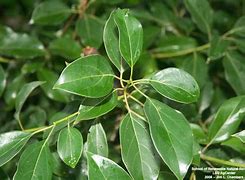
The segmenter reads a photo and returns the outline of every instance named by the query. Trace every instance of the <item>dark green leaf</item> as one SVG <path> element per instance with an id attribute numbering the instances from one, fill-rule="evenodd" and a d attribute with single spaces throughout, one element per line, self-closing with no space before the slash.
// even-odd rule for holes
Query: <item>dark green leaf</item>
<path id="1" fill-rule="evenodd" d="M 81 53 L 81 48 L 79 44 L 74 40 L 68 37 L 61 37 L 57 39 L 56 39 L 49 44 L 49 48 L 52 53 L 56 55 L 58 55 L 70 60 L 74 59 L 79 57 Z M 67 48 L 67 45 L 69 45 L 69 48 Z"/>
<path id="2" fill-rule="evenodd" d="M 224 145 L 230 147 L 235 150 L 239 152 L 244 154 L 245 152 L 245 130 L 242 131 L 232 135 L 231 138 L 230 138 L 226 141 L 225 141 L 220 145 Z"/>
<path id="3" fill-rule="evenodd" d="M 68 17 L 71 13 L 71 10 L 64 4 L 60 1 L 46 1 L 41 3 L 34 9 L 30 23 L 32 24 L 49 25 L 56 25 L 61 23 L 68 18 Z"/>
<path id="4" fill-rule="evenodd" d="M 230 30 L 230 34 L 235 34 L 242 37 L 245 37 L 245 16 L 243 16 L 239 18 L 235 24 L 233 28 L 233 29 Z"/>
<path id="5" fill-rule="evenodd" d="M 2 134 L 0 134 L 0 167 L 9 161 L 19 153 L 19 152 L 24 146 L 30 138 L 31 136 L 31 134 L 26 132 L 16 131 L 11 131 L 13 132 L 9 132 Z"/>
<path id="6" fill-rule="evenodd" d="M 195 166 L 200 166 L 200 161 L 201 161 L 200 157 L 200 153 L 201 149 L 200 145 L 194 140 L 193 143 L 193 159 L 192 164 L 197 165 Z"/>
<path id="7" fill-rule="evenodd" d="M 95 105 L 91 105 L 91 106 L 81 104 L 79 108 L 79 114 L 77 118 L 77 121 L 93 119 L 97 117 L 101 116 L 109 112 L 116 107 L 116 106 L 118 102 L 117 97 L 117 92 L 113 92 L 111 96 L 103 98 L 97 103 Z M 102 103 L 106 100 L 108 100 L 104 103 Z"/>
<path id="8" fill-rule="evenodd" d="M 54 87 L 56 89 L 60 89 L 70 93 L 82 96 L 90 97 L 95 98 L 101 97 L 106 95 L 112 90 L 113 86 L 113 72 L 109 64 L 105 58 L 99 55 L 93 55 L 80 58 L 75 61 L 71 63 L 64 69 Z"/>
<path id="9" fill-rule="evenodd" d="M 139 58 L 142 50 L 143 42 L 143 30 L 141 25 L 139 21 L 131 15 L 129 13 L 127 10 L 122 10 L 118 9 L 115 13 L 114 18 L 116 24 L 118 28 L 119 34 L 119 47 L 121 54 L 126 61 L 129 65 L 131 67 L 134 65 Z"/>
<path id="10" fill-rule="evenodd" d="M 31 82 L 24 85 L 18 93 L 16 97 L 15 106 L 16 111 L 15 116 L 15 117 L 18 121 L 20 118 L 20 114 L 22 107 L 26 100 L 33 90 L 45 82 L 39 81 L 33 81 L 35 82 Z"/>
<path id="11" fill-rule="evenodd" d="M 162 70 L 157 73 L 150 79 L 149 80 L 150 83 L 156 91 L 157 91 L 162 95 L 172 100 L 179 102 L 185 103 L 189 103 L 197 101 L 199 96 L 200 91 L 197 83 L 193 77 L 191 75 L 184 71 L 176 68 L 168 68 L 163 70 Z"/>
<path id="12" fill-rule="evenodd" d="M 89 46 L 93 47 L 98 48 L 100 47 L 102 43 L 102 39 L 103 29 L 104 22 L 99 19 L 95 17 L 85 16 L 85 17 L 77 21 L 76 26 L 76 30 L 78 34 L 81 38 L 82 42 L 85 46 Z"/>
<path id="13" fill-rule="evenodd" d="M 61 159 L 69 166 L 73 168 L 76 166 L 81 156 L 83 148 L 83 139 L 81 134 L 80 131 L 75 128 L 69 127 L 68 127 L 60 131 L 57 144 L 57 151 Z"/>
<path id="14" fill-rule="evenodd" d="M 225 58 L 223 59 L 223 63 L 225 70 L 225 75 L 226 79 L 238 95 L 244 95 L 245 93 L 245 83 L 244 79 L 245 75 L 245 63 L 244 59 L 242 55 L 236 52 L 229 52 L 231 53 L 227 53 Z"/>
<path id="15" fill-rule="evenodd" d="M 5 88 L 6 84 L 6 76 L 4 71 L 1 65 L 0 66 L 0 98 Z"/>
<path id="16" fill-rule="evenodd" d="M 108 157 L 108 147 L 106 135 L 102 126 L 100 123 L 98 123 L 94 125 L 89 129 L 89 133 L 87 139 L 87 151 L 91 152 L 91 153 L 99 155 L 104 157 Z"/>
<path id="17" fill-rule="evenodd" d="M 21 156 L 19 162 L 16 173 L 15 174 L 13 179 L 16 180 L 38 179 L 52 180 L 51 154 L 46 142 L 40 141 L 42 142 L 37 142 L 32 144 L 27 147 Z"/>
<path id="18" fill-rule="evenodd" d="M 226 101 L 222 104 L 210 126 L 208 133 L 209 141 L 211 143 L 218 143 L 226 140 L 236 131 L 239 126 L 240 123 L 245 116 L 245 96 L 237 96 L 239 97 L 232 98 Z"/>
<path id="19" fill-rule="evenodd" d="M 131 114 L 127 114 L 123 120 L 120 126 L 120 137 L 121 149 L 122 159 L 128 170 L 134 179 L 140 180 L 149 179 L 157 179 L 159 172 L 159 162 L 155 154 L 156 153 L 149 135 L 147 131 L 147 127 L 144 122 Z"/>
<path id="20" fill-rule="evenodd" d="M 214 92 L 212 82 L 207 82 L 203 88 L 201 92 L 201 94 L 199 100 L 199 114 L 200 114 L 210 106 L 213 99 Z"/>
<path id="21" fill-rule="evenodd" d="M 145 113 L 147 118 L 149 122 L 150 130 L 150 134 L 153 141 L 154 145 L 162 159 L 179 180 L 184 178 L 191 163 L 193 158 L 193 138 L 192 131 L 188 122 L 183 115 L 183 114 L 160 102 L 156 100 L 152 99 L 147 99 L 144 108 Z"/>
<path id="22" fill-rule="evenodd" d="M 196 24 L 197 26 L 202 32 L 210 34 L 211 33 L 212 17 L 213 13 L 208 1 L 206 0 L 185 0 L 185 5 L 187 9 L 191 15 L 193 20 Z"/>
<path id="23" fill-rule="evenodd" d="M 245 42 L 243 38 L 239 39 L 241 38 L 237 39 L 234 39 L 234 41 L 238 48 L 242 53 L 245 53 Z"/>
<path id="24" fill-rule="evenodd" d="M 206 143 L 207 139 L 207 136 L 203 130 L 199 125 L 191 123 L 190 125 L 194 136 L 197 142 L 201 144 L 204 143 Z"/>
<path id="25" fill-rule="evenodd" d="M 114 162 L 104 157 L 87 152 L 89 175 L 89 180 L 99 180 L 97 179 L 104 180 L 112 179 L 123 180 L 131 180 L 130 176 L 127 174 L 125 170 L 124 170 Z"/>

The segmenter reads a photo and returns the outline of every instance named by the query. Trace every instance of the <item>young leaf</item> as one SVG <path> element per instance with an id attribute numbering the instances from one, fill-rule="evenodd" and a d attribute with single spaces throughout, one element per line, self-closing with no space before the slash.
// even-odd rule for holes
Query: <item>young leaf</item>
<path id="1" fill-rule="evenodd" d="M 19 162 L 16 173 L 15 174 L 13 178 L 15 180 L 39 179 L 51 180 L 52 178 L 51 154 L 46 142 L 40 141 L 42 142 L 37 142 L 32 144 L 27 147 L 21 156 Z"/>
<path id="2" fill-rule="evenodd" d="M 114 17 L 115 11 L 113 11 L 110 15 L 110 16 L 106 22 L 104 29 L 103 36 L 103 38 L 105 49 L 109 58 L 111 61 L 116 67 L 120 72 L 121 70 L 121 57 L 119 47 L 119 41 L 117 36 L 115 32 L 116 26 L 115 22 L 114 21 Z"/>
<path id="3" fill-rule="evenodd" d="M 60 157 L 64 162 L 64 163 L 73 168 L 77 165 L 81 156 L 83 148 L 83 139 L 81 134 L 80 131 L 75 128 L 69 127 L 68 127 L 60 131 L 57 144 L 57 151 Z"/>
<path id="4" fill-rule="evenodd" d="M 223 59 L 223 63 L 225 70 L 225 77 L 226 79 L 238 95 L 242 95 L 245 94 L 245 83 L 244 79 L 245 75 L 245 64 L 243 56 L 237 52 L 230 52 L 228 53 L 227 53 L 225 58 Z"/>
<path id="5" fill-rule="evenodd" d="M 191 15 L 193 20 L 196 24 L 197 26 L 202 32 L 210 34 L 211 32 L 211 28 L 213 13 L 208 1 L 206 0 L 185 0 L 184 2 L 187 9 Z"/>
<path id="6" fill-rule="evenodd" d="M 1 65 L 0 66 L 0 98 L 5 88 L 6 84 L 6 76 L 4 71 Z"/>
<path id="7" fill-rule="evenodd" d="M 208 132 L 209 142 L 212 143 L 218 143 L 226 140 L 236 131 L 239 126 L 240 123 L 245 116 L 245 96 L 237 96 L 239 97 L 232 98 L 224 102 L 219 109 L 212 123 L 209 128 Z"/>
<path id="8" fill-rule="evenodd" d="M 134 179 L 140 180 L 147 179 L 157 179 L 159 172 L 159 161 L 156 157 L 154 148 L 148 132 L 147 133 L 147 128 L 144 122 L 135 116 L 127 114 L 123 120 L 120 126 L 120 134 L 121 152 L 123 161 L 126 167 Z"/>
<path id="9" fill-rule="evenodd" d="M 86 46 L 89 46 L 93 47 L 98 48 L 101 46 L 102 42 L 103 27 L 104 23 L 98 18 L 93 18 L 85 15 L 84 18 L 81 19 L 77 21 L 76 26 L 76 30 L 78 34 L 81 38 L 82 43 Z"/>
<path id="10" fill-rule="evenodd" d="M 22 107 L 25 102 L 27 98 L 35 88 L 39 86 L 45 82 L 39 81 L 33 81 L 35 82 L 31 82 L 24 85 L 19 92 L 16 97 L 15 106 L 16 111 L 15 116 L 15 118 L 19 120 L 20 118 L 20 112 L 22 108 Z"/>
<path id="11" fill-rule="evenodd" d="M 89 129 L 89 131 L 87 139 L 87 151 L 91 152 L 91 153 L 99 155 L 104 157 L 108 157 L 108 147 L 106 135 L 102 126 L 100 123 L 98 123 L 94 125 Z"/>
<path id="12" fill-rule="evenodd" d="M 143 42 L 143 31 L 142 27 L 140 23 L 137 19 L 130 15 L 128 11 L 119 9 L 115 12 L 114 19 L 116 24 L 118 28 L 119 34 L 119 47 L 121 54 L 126 61 L 129 65 L 131 67 L 134 65 L 139 58 L 142 50 Z"/>
<path id="13" fill-rule="evenodd" d="M 104 103 L 103 102 L 103 101 L 108 99 L 108 96 L 107 96 L 100 101 L 95 105 L 89 106 L 81 104 L 79 108 L 79 114 L 76 121 L 86 120 L 93 119 L 97 117 L 101 116 L 107 113 L 116 107 L 117 103 L 118 103 L 117 96 L 117 92 L 114 92 L 110 97 L 109 95 L 109 100 Z"/>
<path id="14" fill-rule="evenodd" d="M 41 3 L 34 9 L 30 23 L 32 24 L 49 25 L 56 25 L 61 23 L 65 20 L 67 19 L 71 12 L 71 10 L 64 4 L 60 1 L 46 1 L 42 3 Z"/>
<path id="15" fill-rule="evenodd" d="M 112 179 L 123 180 L 131 180 L 130 176 L 125 172 L 126 171 L 114 162 L 104 157 L 87 152 L 88 168 L 89 180 L 99 180 L 97 179 L 104 180 Z"/>
<path id="16" fill-rule="evenodd" d="M 147 99 L 144 108 L 145 113 L 147 118 L 149 122 L 150 130 L 150 134 L 154 145 L 157 151 L 163 160 L 166 164 L 179 180 L 184 178 L 190 165 L 192 161 L 193 155 L 193 136 L 192 131 L 188 122 L 185 118 L 181 113 L 158 101 L 153 99 Z"/>
<path id="17" fill-rule="evenodd" d="M 2 134 L 0 134 L 0 167 L 9 161 L 19 153 L 19 152 L 24 146 L 30 138 L 31 136 L 31 134 L 26 132 L 18 131 L 11 131 L 13 132 L 9 132 Z"/>
<path id="18" fill-rule="evenodd" d="M 184 71 L 176 68 L 168 68 L 163 70 L 162 70 L 157 73 L 150 79 L 149 80 L 150 83 L 156 91 L 157 91 L 162 95 L 170 99 L 178 102 L 187 103 L 191 103 L 197 101 L 199 96 L 200 92 L 198 85 L 194 78 L 191 75 Z"/>
<path id="19" fill-rule="evenodd" d="M 54 84 L 54 89 L 60 89 L 70 93 L 82 96 L 90 97 L 95 98 L 102 97 L 108 94 L 112 90 L 113 86 L 113 72 L 109 64 L 105 58 L 99 55 L 90 55 L 92 56 L 87 56 L 76 60 L 71 63 L 64 69 L 55 85 Z"/>

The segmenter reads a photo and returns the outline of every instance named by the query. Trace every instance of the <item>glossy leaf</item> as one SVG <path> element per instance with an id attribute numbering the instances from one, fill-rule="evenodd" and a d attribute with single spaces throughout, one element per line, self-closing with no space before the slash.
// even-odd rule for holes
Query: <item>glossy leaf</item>
<path id="1" fill-rule="evenodd" d="M 68 127 L 60 131 L 57 144 L 57 151 L 60 157 L 64 163 L 73 168 L 77 165 L 81 156 L 83 148 L 83 139 L 81 134 L 79 130 L 75 128 L 69 127 Z"/>
<path id="2" fill-rule="evenodd" d="M 115 11 L 113 11 L 110 15 L 110 16 L 106 22 L 103 33 L 103 38 L 105 49 L 110 60 L 116 67 L 120 72 L 121 70 L 121 57 L 119 47 L 119 41 L 117 36 L 115 32 L 116 28 L 117 28 L 115 23 L 114 21 L 114 17 Z"/>
<path id="3" fill-rule="evenodd" d="M 35 81 L 24 85 L 18 93 L 16 97 L 15 106 L 16 111 L 15 116 L 15 118 L 19 120 L 20 118 L 20 112 L 26 100 L 33 90 L 45 82 L 39 81 Z"/>
<path id="4" fill-rule="evenodd" d="M 65 20 L 67 19 L 71 12 L 71 11 L 68 6 L 59 1 L 46 1 L 41 3 L 34 9 L 30 23 L 32 24 L 49 25 L 56 25 L 61 23 Z"/>
<path id="5" fill-rule="evenodd" d="M 199 114 L 203 113 L 205 109 L 206 110 L 211 104 L 213 99 L 214 92 L 212 82 L 207 82 L 203 88 L 201 92 L 201 94 L 199 100 Z"/>
<path id="6" fill-rule="evenodd" d="M 244 37 L 245 37 L 245 16 L 243 16 L 239 18 L 235 24 L 233 28 L 233 29 L 230 30 L 230 33 L 233 33 L 239 36 Z"/>
<path id="7" fill-rule="evenodd" d="M 218 143 L 227 140 L 237 129 L 242 120 L 245 116 L 245 96 L 237 96 L 239 97 L 232 98 L 224 102 L 219 109 L 209 128 L 208 132 L 209 142 L 212 143 Z"/>
<path id="8" fill-rule="evenodd" d="M 27 147 L 21 156 L 19 162 L 16 173 L 15 174 L 13 179 L 15 180 L 34 179 L 40 179 L 51 180 L 52 178 L 51 154 L 46 142 L 40 141 L 42 142 L 37 142 L 32 144 Z"/>
<path id="9" fill-rule="evenodd" d="M 56 39 L 49 44 L 49 48 L 50 50 L 53 54 L 61 56 L 67 59 L 72 60 L 76 58 L 80 57 L 81 52 L 81 48 L 79 44 L 74 40 L 68 37 L 61 37 L 57 39 Z M 67 45 L 69 45 L 69 48 L 67 48 Z"/>
<path id="10" fill-rule="evenodd" d="M 163 70 L 162 70 L 155 74 L 149 81 L 153 88 L 157 91 L 162 95 L 172 100 L 179 102 L 185 103 L 189 103 L 197 101 L 199 96 L 200 92 L 198 85 L 194 78 L 191 75 L 184 71 L 176 68 L 168 68 Z"/>
<path id="11" fill-rule="evenodd" d="M 245 143 L 245 130 L 241 131 L 237 133 L 232 135 L 232 137 L 234 137 L 238 139 L 243 143 Z"/>
<path id="12" fill-rule="evenodd" d="M 90 127 L 87 139 L 87 151 L 91 152 L 91 153 L 99 155 L 104 157 L 108 157 L 108 147 L 106 135 L 102 126 L 100 123 L 96 123 L 98 124 L 93 125 Z"/>
<path id="13" fill-rule="evenodd" d="M 30 138 L 31 136 L 31 134 L 26 132 L 18 131 L 11 131 L 13 132 L 9 132 L 1 134 L 0 135 L 0 167 L 9 161 L 19 153 L 20 151 L 25 145 Z"/>
<path id="14" fill-rule="evenodd" d="M 244 79 L 245 75 L 245 64 L 244 59 L 242 55 L 236 52 L 229 52 L 231 53 L 227 53 L 225 58 L 223 59 L 223 63 L 225 70 L 225 77 L 226 79 L 238 95 L 244 95 L 245 93 L 245 83 Z"/>
<path id="15" fill-rule="evenodd" d="M 95 18 L 88 16 L 85 15 L 84 18 L 81 19 L 77 21 L 76 26 L 76 30 L 78 34 L 81 38 L 82 43 L 86 46 L 90 46 L 92 47 L 99 48 L 100 47 L 102 43 L 103 25 L 104 25 L 103 21 L 101 22 L 102 21 L 98 18 Z"/>
<path id="16" fill-rule="evenodd" d="M 213 13 L 208 1 L 206 0 L 185 0 L 184 2 L 187 9 L 191 15 L 191 16 L 193 20 L 196 24 L 199 29 L 203 32 L 208 34 L 211 33 L 212 18 Z"/>
<path id="17" fill-rule="evenodd" d="M 60 89 L 70 93 L 82 96 L 90 97 L 95 98 L 101 97 L 106 95 L 112 90 L 113 86 L 113 72 L 109 64 L 105 58 L 99 55 L 93 55 L 80 58 L 75 61 L 71 63 L 64 69 L 54 87 L 56 89 Z"/>
<path id="18" fill-rule="evenodd" d="M 207 136 L 206 134 L 200 126 L 196 124 L 191 123 L 190 125 L 193 133 L 194 137 L 198 143 L 203 144 L 201 143 L 206 143 L 207 141 Z"/>
<path id="19" fill-rule="evenodd" d="M 154 145 L 157 151 L 165 163 L 175 175 L 179 179 L 183 179 L 185 176 L 190 165 L 192 161 L 193 155 L 193 137 L 191 129 L 189 123 L 181 113 L 164 104 L 159 101 L 152 99 L 147 99 L 144 108 L 145 113 L 149 123 L 150 129 L 150 134 Z"/>
<path id="20" fill-rule="evenodd" d="M 131 15 L 130 15 L 128 11 L 119 9 L 115 12 L 114 19 L 116 24 L 118 28 L 119 34 L 119 47 L 121 54 L 126 61 L 129 65 L 131 67 L 134 65 L 139 58 L 142 50 L 143 42 L 143 30 L 141 25 L 139 21 Z"/>
<path id="21" fill-rule="evenodd" d="M 145 123 L 143 121 L 132 114 L 127 114 L 123 120 L 120 126 L 120 139 L 122 159 L 126 167 L 134 179 L 140 180 L 147 179 L 157 179 L 159 172 L 159 162 L 155 153 L 156 153 Z"/>
<path id="22" fill-rule="evenodd" d="M 126 171 L 114 162 L 111 160 L 104 157 L 87 152 L 88 164 L 88 175 L 90 180 L 99 180 L 97 179 L 104 180 L 112 179 L 123 180 L 131 180 L 130 176 L 126 173 Z"/>
<path id="23" fill-rule="evenodd" d="M 223 142 L 221 145 L 222 145 L 230 147 L 235 150 L 239 152 L 244 154 L 245 152 L 245 130 L 242 131 L 232 135 L 228 140 Z"/>
<path id="24" fill-rule="evenodd" d="M 62 102 L 68 102 L 69 98 L 66 93 L 60 90 L 52 89 L 53 85 L 54 87 L 55 82 L 58 78 L 58 74 L 48 69 L 44 68 L 40 69 L 39 70 L 37 73 L 37 76 L 39 81 L 45 81 L 46 83 L 41 86 L 41 87 L 46 95 L 48 97 L 53 100 L 59 101 Z"/>
<path id="25" fill-rule="evenodd" d="M 97 103 L 90 106 L 81 104 L 79 108 L 79 114 L 76 121 L 87 120 L 93 119 L 97 117 L 101 116 L 109 112 L 115 108 L 118 102 L 117 98 L 117 94 L 115 91 L 111 96 L 103 98 Z M 105 101 L 107 102 L 104 102 Z"/>
<path id="26" fill-rule="evenodd" d="M 1 97 L 4 90 L 6 86 L 6 76 L 4 71 L 1 65 L 0 66 L 0 97 Z"/>

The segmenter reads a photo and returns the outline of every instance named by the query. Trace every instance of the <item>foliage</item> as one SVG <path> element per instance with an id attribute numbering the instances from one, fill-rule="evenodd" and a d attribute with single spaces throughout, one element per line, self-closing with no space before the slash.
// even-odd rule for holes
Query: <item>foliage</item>
<path id="1" fill-rule="evenodd" d="M 212 1 L 204 0 L 160 0 L 148 1 L 134 0 L 98 1 L 76 0 L 66 1 L 62 0 L 48 1 L 13 1 L 1 0 L 0 53 L 0 123 L 0 175 L 1 179 L 29 180 L 34 179 L 123 179 L 196 179 L 203 179 L 207 175 L 216 176 L 210 171 L 195 171 L 193 167 L 232 167 L 245 168 L 244 154 L 245 140 L 244 130 L 245 108 L 245 64 L 243 60 L 245 44 L 245 1 L 216 0 Z M 244 171 L 236 171 L 237 175 L 245 177 Z"/>

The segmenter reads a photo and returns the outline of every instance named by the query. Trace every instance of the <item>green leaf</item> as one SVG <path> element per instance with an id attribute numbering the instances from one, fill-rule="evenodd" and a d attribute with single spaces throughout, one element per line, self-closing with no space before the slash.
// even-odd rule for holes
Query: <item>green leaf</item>
<path id="1" fill-rule="evenodd" d="M 53 85 L 54 87 L 55 82 L 58 78 L 58 74 L 46 68 L 41 68 L 43 69 L 39 69 L 38 73 L 37 71 L 37 76 L 39 81 L 45 81 L 46 83 L 41 86 L 42 89 L 46 95 L 48 97 L 53 100 L 59 101 L 62 102 L 68 102 L 69 100 L 69 98 L 66 93 L 60 90 L 52 89 Z"/>
<path id="2" fill-rule="evenodd" d="M 116 67 L 120 72 L 121 70 L 121 57 L 119 47 L 119 41 L 117 36 L 115 32 L 116 28 L 116 25 L 114 21 L 114 17 L 115 11 L 113 11 L 110 15 L 110 16 L 106 22 L 104 29 L 103 35 L 103 39 L 106 52 L 110 60 Z"/>
<path id="3" fill-rule="evenodd" d="M 0 167 L 2 166 L 16 156 L 25 145 L 30 138 L 31 136 L 31 134 L 26 132 L 18 131 L 11 131 L 13 132 L 9 132 L 1 134 L 0 135 Z"/>
<path id="4" fill-rule="evenodd" d="M 243 143 L 245 143 L 245 130 L 241 131 L 237 133 L 232 135 L 232 137 L 234 137 L 238 139 Z"/>
<path id="5" fill-rule="evenodd" d="M 131 15 L 129 14 L 127 10 L 123 10 L 119 9 L 115 12 L 114 19 L 116 24 L 118 28 L 119 34 L 119 47 L 121 54 L 126 61 L 129 65 L 131 67 L 134 65 L 139 58 L 142 50 L 143 42 L 143 30 L 141 25 L 139 21 Z"/>
<path id="6" fill-rule="evenodd" d="M 209 34 L 211 33 L 211 29 L 213 13 L 208 1 L 206 0 L 185 0 L 184 2 L 187 9 L 191 15 L 193 20 L 196 24 L 199 29 L 203 32 Z"/>
<path id="7" fill-rule="evenodd" d="M 83 148 L 83 139 L 81 134 L 79 130 L 68 126 L 68 127 L 60 131 L 57 144 L 57 151 L 60 157 L 64 162 L 64 163 L 73 168 L 77 165 L 81 156 Z"/>
<path id="8" fill-rule="evenodd" d="M 192 161 L 193 155 L 193 137 L 191 128 L 188 122 L 185 118 L 183 114 L 162 103 L 159 101 L 152 99 L 147 99 L 144 108 L 145 113 L 147 118 L 149 122 L 150 129 L 150 133 L 153 143 L 159 154 L 163 160 L 169 168 L 175 175 L 179 179 L 183 179 Z"/>
<path id="9" fill-rule="evenodd" d="M 20 113 L 23 106 L 27 98 L 31 93 L 33 90 L 45 82 L 39 81 L 33 81 L 35 82 L 31 82 L 24 85 L 18 93 L 16 97 L 15 106 L 16 111 L 15 113 L 15 117 L 18 121 L 20 118 Z"/>
<path id="10" fill-rule="evenodd" d="M 243 38 L 238 38 L 240 39 L 234 39 L 234 42 L 238 48 L 240 52 L 245 53 L 245 42 Z"/>
<path id="11" fill-rule="evenodd" d="M 198 85 L 194 78 L 191 75 L 184 71 L 176 68 L 169 68 L 162 70 L 157 73 L 150 79 L 149 78 L 149 82 L 153 87 L 156 91 L 157 91 L 162 95 L 170 99 L 178 102 L 187 103 L 191 103 L 197 101 L 199 96 L 200 92 Z"/>
<path id="12" fill-rule="evenodd" d="M 6 86 L 6 76 L 4 71 L 1 65 L 0 66 L 0 97 L 1 97 L 4 90 Z"/>
<path id="13" fill-rule="evenodd" d="M 242 37 L 245 37 L 245 16 L 243 16 L 239 18 L 235 24 L 233 28 L 233 29 L 230 30 L 230 34 L 235 34 Z"/>
<path id="14" fill-rule="evenodd" d="M 197 165 L 195 166 L 200 166 L 200 160 L 201 162 L 200 155 L 201 147 L 194 139 L 193 144 L 193 157 L 192 164 Z"/>
<path id="15" fill-rule="evenodd" d="M 93 55 L 80 58 L 71 63 L 64 69 L 55 85 L 54 84 L 54 89 L 60 89 L 70 93 L 82 96 L 90 97 L 95 98 L 102 97 L 108 94 L 112 90 L 113 86 L 113 72 L 109 64 L 105 58 L 99 55 Z"/>
<path id="16" fill-rule="evenodd" d="M 216 115 L 209 128 L 208 132 L 209 142 L 212 143 L 218 143 L 226 140 L 236 131 L 245 115 L 245 96 L 237 96 L 239 97 L 232 98 L 224 102 L 221 106 L 216 114 Z"/>
<path id="17" fill-rule="evenodd" d="M 18 165 L 17 170 L 13 178 L 15 180 L 39 179 L 51 180 L 52 178 L 51 154 L 46 142 L 40 141 L 42 142 L 37 142 L 32 144 L 28 146 L 22 154 L 19 161 Z"/>
<path id="18" fill-rule="evenodd" d="M 90 46 L 93 47 L 98 48 L 101 46 L 102 42 L 102 38 L 104 22 L 99 19 L 100 18 L 88 16 L 85 15 L 84 18 L 81 19 L 77 21 L 76 26 L 76 30 L 78 34 L 81 38 L 82 43 L 86 46 Z"/>
<path id="19" fill-rule="evenodd" d="M 201 92 L 201 93 L 198 104 L 199 104 L 199 114 L 202 114 L 204 111 L 205 110 L 211 105 L 213 98 L 214 92 L 213 85 L 211 81 L 207 82 L 206 83 Z"/>
<path id="20" fill-rule="evenodd" d="M 225 70 L 225 77 L 226 79 L 235 91 L 237 95 L 244 95 L 245 93 L 245 83 L 244 79 L 245 75 L 245 66 L 244 57 L 240 54 L 236 52 L 230 52 L 228 53 L 227 53 L 225 58 L 223 59 L 223 63 Z"/>
<path id="21" fill-rule="evenodd" d="M 90 127 L 87 139 L 87 151 L 88 151 L 94 154 L 100 155 L 104 157 L 108 157 L 108 147 L 106 135 L 102 126 L 100 123 L 98 123 Z"/>
<path id="22" fill-rule="evenodd" d="M 146 129 L 148 129 L 144 122 L 131 114 L 127 114 L 123 120 L 120 126 L 120 139 L 122 159 L 126 167 L 134 179 L 140 180 L 147 179 L 157 179 L 159 172 L 159 162 L 155 154 L 155 150 L 151 141 L 150 136 Z"/>
<path id="23" fill-rule="evenodd" d="M 188 122 L 185 118 L 181 113 L 162 103 L 156 100 L 152 99 L 147 99 L 144 108 L 145 113 L 149 123 L 150 129 L 150 134 L 153 141 L 155 147 L 157 151 L 163 160 L 170 169 L 175 175 L 179 179 L 183 179 L 185 176 L 190 165 L 192 161 L 193 155 L 193 138 L 192 131 Z"/>
<path id="24" fill-rule="evenodd" d="M 61 37 L 57 39 L 56 39 L 49 44 L 49 48 L 52 53 L 56 55 L 58 55 L 70 60 L 80 57 L 81 52 L 81 48 L 79 44 L 76 41 L 69 37 Z M 69 45 L 69 48 L 67 48 L 67 45 Z"/>
<path id="25" fill-rule="evenodd" d="M 191 123 L 190 125 L 194 136 L 197 142 L 201 144 L 204 143 L 208 142 L 207 141 L 207 136 L 203 130 L 199 125 Z"/>
<path id="26" fill-rule="evenodd" d="M 245 152 L 245 130 L 242 131 L 232 135 L 231 136 L 228 140 L 223 142 L 221 145 L 224 145 L 230 147 L 235 150 L 239 152 L 244 154 Z"/>
<path id="27" fill-rule="evenodd" d="M 87 152 L 88 168 L 89 180 L 99 180 L 97 179 L 104 180 L 112 179 L 123 180 L 131 180 L 130 176 L 125 172 L 126 171 L 114 162 L 104 157 Z"/>
<path id="28" fill-rule="evenodd" d="M 32 24 L 49 25 L 57 25 L 61 23 L 68 18 L 68 17 L 71 13 L 71 11 L 68 6 L 64 4 L 60 1 L 46 1 L 41 3 L 34 9 L 30 23 Z"/>
<path id="29" fill-rule="evenodd" d="M 113 92 L 111 96 L 107 96 L 98 101 L 97 103 L 90 106 L 89 105 L 85 105 L 82 103 L 79 108 L 79 114 L 76 121 L 87 120 L 96 118 L 105 114 L 109 112 L 115 108 L 118 103 L 117 96 L 117 92 Z"/>

